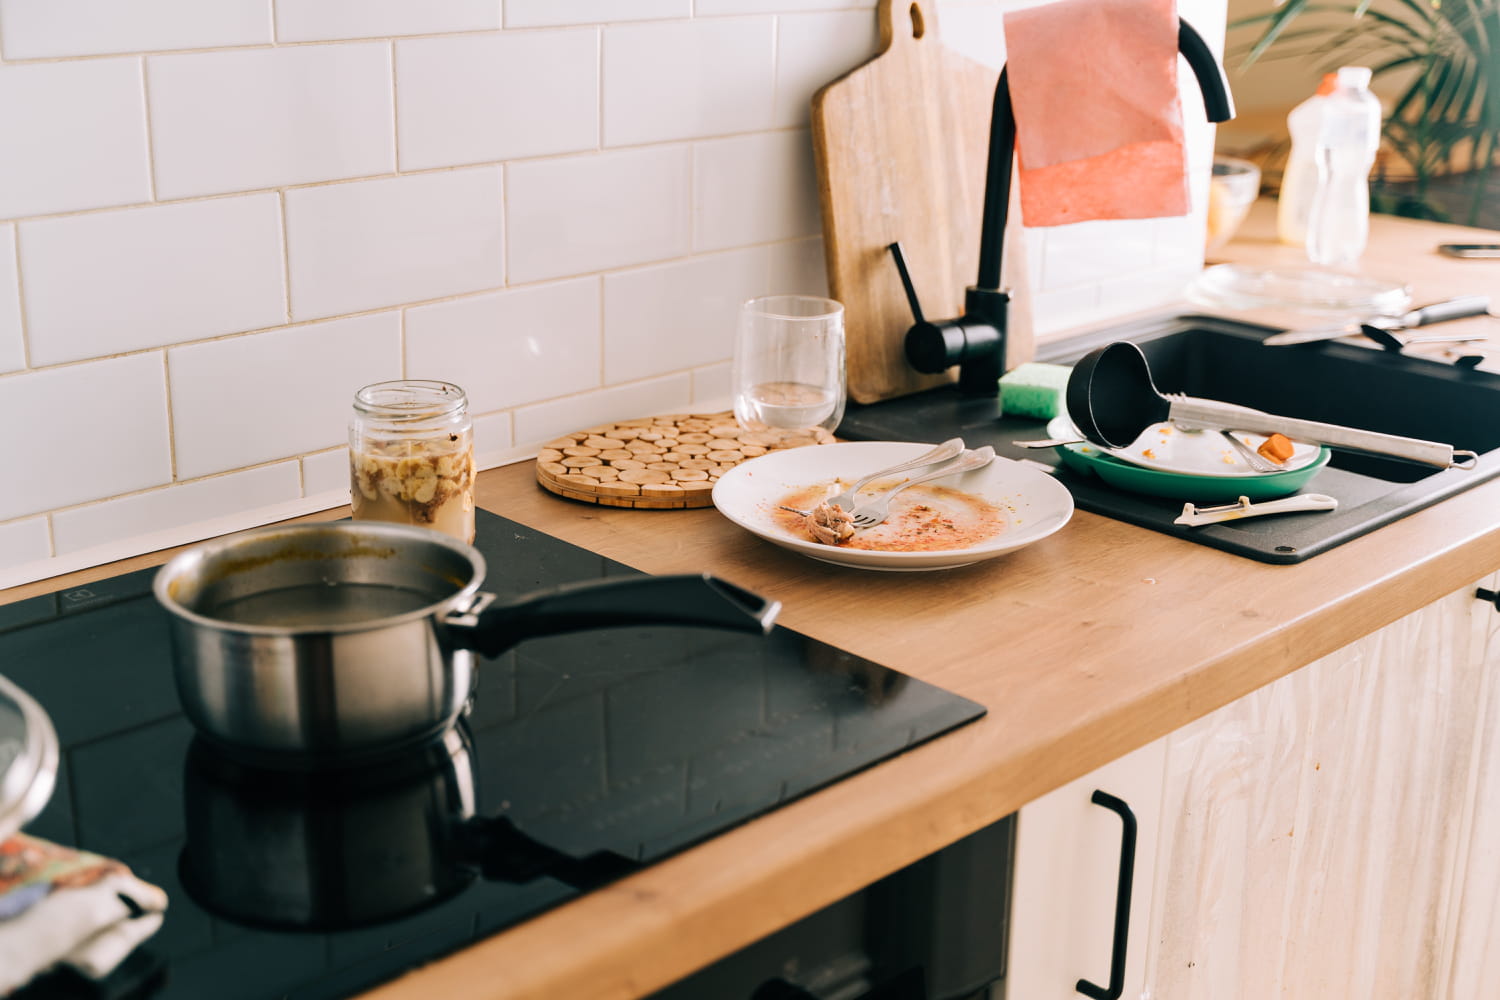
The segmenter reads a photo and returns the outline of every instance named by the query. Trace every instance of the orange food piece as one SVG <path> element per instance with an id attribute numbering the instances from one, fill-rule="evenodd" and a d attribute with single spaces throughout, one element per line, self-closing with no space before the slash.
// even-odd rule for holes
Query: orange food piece
<path id="1" fill-rule="evenodd" d="M 1282 463 L 1291 458 L 1294 453 L 1294 446 L 1288 438 L 1279 433 L 1273 433 L 1261 444 L 1257 450 L 1262 456 L 1275 462 Z"/>

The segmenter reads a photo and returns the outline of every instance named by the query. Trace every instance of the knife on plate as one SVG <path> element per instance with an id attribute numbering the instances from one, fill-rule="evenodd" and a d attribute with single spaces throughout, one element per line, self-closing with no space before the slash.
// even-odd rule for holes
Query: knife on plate
<path id="1" fill-rule="evenodd" d="M 1375 317 L 1334 327 L 1287 331 L 1267 337 L 1262 343 L 1269 346 L 1284 346 L 1322 341 L 1361 334 L 1364 326 L 1372 326 L 1392 333 L 1447 321 L 1488 314 L 1490 304 L 1489 296 L 1481 295 L 1462 296 L 1421 307 L 1400 315 Z"/>

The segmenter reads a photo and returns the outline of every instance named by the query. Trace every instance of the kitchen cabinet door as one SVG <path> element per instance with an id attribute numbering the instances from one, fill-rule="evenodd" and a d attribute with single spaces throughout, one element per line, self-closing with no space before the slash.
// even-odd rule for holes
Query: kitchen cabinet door
<path id="1" fill-rule="evenodd" d="M 1464 837 L 1482 710 L 1489 688 L 1472 587 L 1465 588 L 1168 736 L 1161 840 L 1146 982 L 1152 996 L 1174 1000 L 1323 1000 L 1330 997 L 1411 999 L 1439 997 L 1451 947 L 1456 878 L 1470 843 Z M 1500 784 L 1500 756 L 1490 778 Z M 1487 995 L 1479 988 L 1453 996 Z"/>
<path id="2" fill-rule="evenodd" d="M 1141 997 L 1161 801 L 1165 742 L 1160 739 L 1023 807 L 1018 814 L 1008 965 L 1003 987 L 996 987 L 991 1000 L 1064 1000 L 1080 996 L 1075 987 L 1081 978 L 1106 988 L 1110 979 L 1117 888 L 1120 871 L 1123 821 L 1117 813 L 1091 800 L 1097 789 L 1126 803 L 1136 822 L 1135 862 L 1122 996 L 1134 1000 Z"/>
<path id="3" fill-rule="evenodd" d="M 1470 641 L 1481 653 L 1484 682 L 1470 811 L 1464 818 L 1463 846 L 1453 892 L 1450 945 L 1443 974 L 1446 990 L 1441 996 L 1457 1000 L 1495 995 L 1500 976 L 1500 611 L 1495 604 L 1475 601 Z M 1495 574 L 1481 585 L 1492 593 L 1500 589 L 1500 574 Z"/>

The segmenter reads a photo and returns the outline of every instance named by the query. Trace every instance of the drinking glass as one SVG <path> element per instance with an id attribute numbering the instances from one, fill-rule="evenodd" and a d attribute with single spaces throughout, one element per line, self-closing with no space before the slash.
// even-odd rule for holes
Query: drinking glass
<path id="1" fill-rule="evenodd" d="M 805 435 L 824 442 L 842 418 L 846 400 L 844 309 L 836 300 L 800 295 L 776 295 L 750 299 L 741 306 L 731 380 L 737 423 L 750 430 L 778 433 L 786 437 Z"/>

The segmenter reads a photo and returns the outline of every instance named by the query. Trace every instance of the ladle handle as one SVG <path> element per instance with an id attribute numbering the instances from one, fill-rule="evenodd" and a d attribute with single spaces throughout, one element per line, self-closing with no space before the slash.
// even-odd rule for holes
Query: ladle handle
<path id="1" fill-rule="evenodd" d="M 1455 449 L 1448 444 L 1386 434 L 1354 428 L 1271 414 L 1251 408 L 1207 399 L 1169 396 L 1169 420 L 1185 426 L 1250 431 L 1264 434 L 1279 433 L 1296 440 L 1397 458 L 1447 469 L 1455 465 Z"/>

